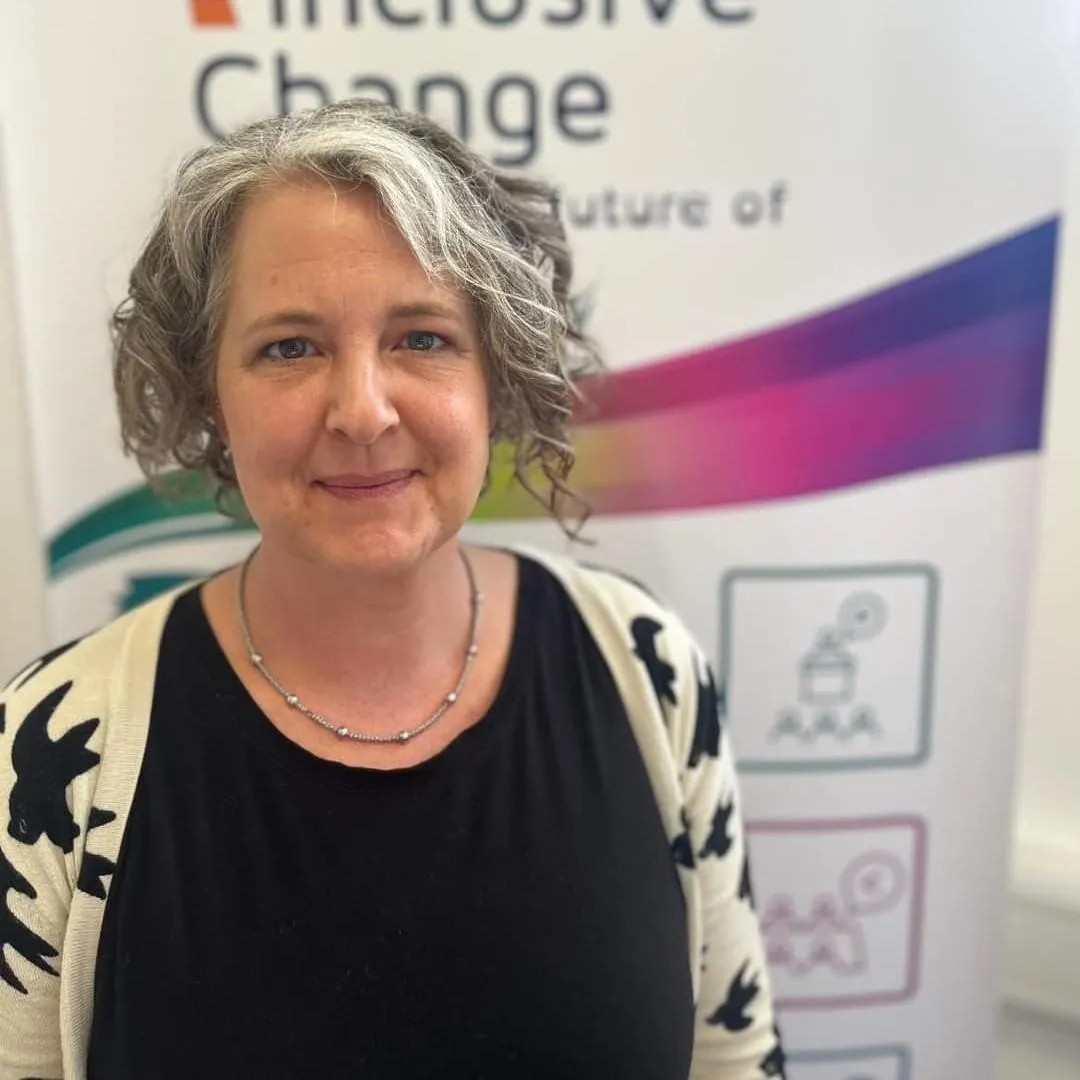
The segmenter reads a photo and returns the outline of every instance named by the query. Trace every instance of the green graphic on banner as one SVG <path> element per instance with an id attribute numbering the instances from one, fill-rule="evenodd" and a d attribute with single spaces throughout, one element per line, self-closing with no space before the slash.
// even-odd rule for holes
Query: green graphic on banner
<path id="1" fill-rule="evenodd" d="M 180 574 L 147 574 L 130 576 L 127 580 L 127 589 L 120 599 L 117 614 L 122 614 L 137 607 L 159 595 L 177 587 L 192 579 L 190 575 Z"/>
<path id="2" fill-rule="evenodd" d="M 177 473 L 171 480 L 168 496 L 155 492 L 146 484 L 135 486 L 90 511 L 54 536 L 48 547 L 49 575 L 55 580 L 116 555 L 176 540 L 220 535 L 253 530 L 252 524 L 228 517 L 220 511 L 199 477 Z"/>

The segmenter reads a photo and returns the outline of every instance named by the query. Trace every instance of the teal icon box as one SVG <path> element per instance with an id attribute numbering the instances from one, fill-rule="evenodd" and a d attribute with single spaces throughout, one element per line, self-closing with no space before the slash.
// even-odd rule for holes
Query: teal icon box
<path id="1" fill-rule="evenodd" d="M 742 772 L 800 772 L 922 766 L 930 755 L 940 583 L 936 568 L 924 563 L 802 568 L 738 568 L 725 574 L 720 585 L 721 630 L 719 671 L 729 718 L 736 736 Z"/>

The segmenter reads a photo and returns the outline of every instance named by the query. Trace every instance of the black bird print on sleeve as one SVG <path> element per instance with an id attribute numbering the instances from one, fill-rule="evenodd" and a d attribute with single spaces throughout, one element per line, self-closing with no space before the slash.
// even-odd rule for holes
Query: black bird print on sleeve
<path id="1" fill-rule="evenodd" d="M 54 742 L 46 731 L 49 720 L 72 687 L 70 680 L 51 692 L 30 712 L 19 726 L 12 744 L 12 762 L 16 777 L 10 796 L 9 834 L 21 843 L 33 845 L 43 833 L 64 852 L 71 853 L 80 830 L 67 804 L 66 789 L 72 780 L 94 767 L 101 759 L 85 745 L 99 725 L 99 719 L 90 719 L 76 725 Z"/>
<path id="2" fill-rule="evenodd" d="M 672 857 L 676 864 L 691 870 L 695 867 L 695 859 L 692 841 L 690 835 L 690 822 L 684 807 L 681 812 L 683 831 L 672 841 L 671 848 Z"/>
<path id="3" fill-rule="evenodd" d="M 765 1077 L 774 1077 L 783 1079 L 785 1075 L 786 1056 L 783 1051 L 779 1030 L 774 1024 L 773 1032 L 774 1036 L 774 1044 L 770 1051 L 760 1063 L 760 1067 Z"/>
<path id="4" fill-rule="evenodd" d="M 732 796 L 727 803 L 720 803 L 714 816 L 710 833 L 704 845 L 699 854 L 702 859 L 712 854 L 721 858 L 727 855 L 733 844 L 734 839 L 730 833 L 730 826 L 735 807 L 735 800 Z"/>
<path id="5" fill-rule="evenodd" d="M 689 768 L 695 768 L 704 756 L 719 757 L 721 737 L 721 706 L 712 672 L 708 670 L 706 682 L 698 684 L 697 708 L 694 734 L 688 764 Z"/>
<path id="6" fill-rule="evenodd" d="M 743 964 L 734 977 L 729 987 L 727 998 L 706 1020 L 710 1025 L 723 1027 L 730 1032 L 735 1033 L 745 1030 L 753 1022 L 747 1010 L 760 993 L 759 985 L 756 977 L 745 980 L 748 973 L 749 961 Z"/>
<path id="7" fill-rule="evenodd" d="M 7 958 L 5 949 L 10 948 L 28 962 L 48 974 L 57 975 L 46 959 L 58 957 L 58 951 L 37 935 L 16 916 L 9 904 L 8 893 L 13 890 L 31 900 L 37 899 L 36 889 L 15 869 L 0 850 L 0 979 L 21 994 L 27 994 L 26 988 L 16 975 Z"/>
<path id="8" fill-rule="evenodd" d="M 751 909 L 755 907 L 749 858 L 749 852 L 744 850 L 744 856 L 738 892 L 738 899 L 750 902 Z"/>
<path id="9" fill-rule="evenodd" d="M 106 857 L 91 852 L 88 845 L 84 851 L 77 883 L 78 890 L 102 900 L 106 899 L 107 892 L 102 877 L 113 875 L 117 865 Z M 92 807 L 87 828 L 89 846 L 89 833 L 96 828 L 114 821 L 117 815 L 113 812 Z"/>
<path id="10" fill-rule="evenodd" d="M 88 823 L 88 832 L 99 827 L 110 823 L 117 818 L 114 812 L 100 809 L 96 806 L 91 808 Z"/>
<path id="11" fill-rule="evenodd" d="M 663 715 L 663 704 L 665 700 L 673 706 L 678 704 L 674 686 L 676 675 L 675 668 L 659 656 L 656 645 L 657 635 L 664 629 L 662 624 L 647 616 L 639 616 L 634 619 L 629 629 L 634 643 L 634 653 L 642 662 L 648 674 Z"/>

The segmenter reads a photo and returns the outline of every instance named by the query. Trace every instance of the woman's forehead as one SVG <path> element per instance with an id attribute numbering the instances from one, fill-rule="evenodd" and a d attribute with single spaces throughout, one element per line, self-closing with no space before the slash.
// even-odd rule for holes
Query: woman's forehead
<path id="1" fill-rule="evenodd" d="M 360 265 L 374 257 L 392 258 L 403 263 L 417 263 L 411 249 L 370 188 L 342 191 L 325 184 L 312 181 L 282 184 L 260 191 L 243 209 L 235 236 L 233 256 L 234 262 L 253 264 L 268 261 L 289 261 L 319 258 L 338 258 L 346 265 Z"/>
<path id="2" fill-rule="evenodd" d="M 310 303 L 353 302 L 362 297 L 369 304 L 437 304 L 459 312 L 469 305 L 459 290 L 427 273 L 369 188 L 340 192 L 323 183 L 281 185 L 263 192 L 246 207 L 237 231 L 231 261 L 231 301 L 240 305 L 275 303 L 277 297 L 306 298 Z"/>

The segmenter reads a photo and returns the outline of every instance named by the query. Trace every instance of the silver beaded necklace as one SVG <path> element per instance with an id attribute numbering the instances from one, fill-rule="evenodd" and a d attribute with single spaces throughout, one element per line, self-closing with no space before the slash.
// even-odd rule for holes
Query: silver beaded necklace
<path id="1" fill-rule="evenodd" d="M 477 632 L 483 596 L 478 588 L 471 562 L 463 549 L 458 549 L 467 574 L 470 589 L 471 615 L 468 648 L 457 684 L 443 699 L 434 712 L 418 726 L 392 734 L 373 734 L 361 732 L 336 723 L 303 703 L 298 696 L 282 685 L 268 669 L 253 642 L 245 611 L 244 598 L 247 575 L 255 550 L 245 559 L 238 577 L 236 598 L 239 621 L 249 660 L 267 682 L 272 686 L 291 708 L 301 713 L 339 737 L 367 743 L 405 743 L 424 732 L 434 724 L 459 700 L 478 652 Z"/>

